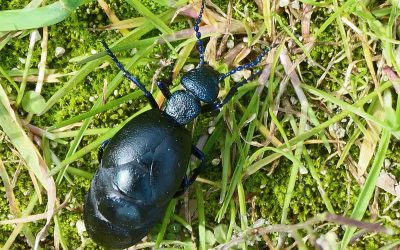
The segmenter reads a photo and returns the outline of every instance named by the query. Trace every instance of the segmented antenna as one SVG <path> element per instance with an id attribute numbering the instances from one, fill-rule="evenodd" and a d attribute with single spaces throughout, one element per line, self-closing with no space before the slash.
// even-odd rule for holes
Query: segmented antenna
<path id="1" fill-rule="evenodd" d="M 153 108 L 157 109 L 159 108 L 157 103 L 152 95 L 138 79 L 127 71 L 120 62 L 110 49 L 106 43 L 105 41 L 101 40 L 101 42 L 106 52 L 114 62 L 118 68 L 122 71 L 124 76 L 129 80 L 132 82 L 142 91 L 152 107 Z"/>
<path id="2" fill-rule="evenodd" d="M 203 66 L 204 64 L 204 45 L 202 40 L 201 39 L 201 33 L 199 30 L 199 25 L 201 21 L 203 12 L 204 11 L 205 1 L 206 0 L 202 0 L 201 6 L 200 10 L 199 15 L 196 20 L 193 28 L 196 33 L 197 41 L 197 46 L 199 54 L 199 67 Z"/>
<path id="3" fill-rule="evenodd" d="M 268 52 L 273 48 L 277 47 L 278 45 L 279 44 L 274 44 L 270 46 L 272 47 L 267 48 L 253 61 L 243 65 L 237 67 L 232 69 L 228 72 L 219 76 L 219 81 L 221 81 L 227 77 L 235 73 L 244 69 L 251 68 L 257 65 Z"/>

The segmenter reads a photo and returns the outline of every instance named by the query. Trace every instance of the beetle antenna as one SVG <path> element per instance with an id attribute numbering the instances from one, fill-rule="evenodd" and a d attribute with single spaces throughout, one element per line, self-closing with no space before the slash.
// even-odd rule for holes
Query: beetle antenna
<path id="1" fill-rule="evenodd" d="M 259 70 L 248 78 L 243 80 L 235 85 L 231 88 L 226 96 L 222 102 L 209 104 L 202 106 L 202 110 L 203 114 L 205 112 L 215 111 L 214 110 L 222 108 L 222 106 L 229 102 L 233 97 L 240 87 L 249 82 L 253 80 L 261 74 L 262 72 L 263 71 Z"/>
<path id="2" fill-rule="evenodd" d="M 202 0 L 201 6 L 200 10 L 199 15 L 196 20 L 193 28 L 196 34 L 197 39 L 197 44 L 199 55 L 199 67 L 203 66 L 204 64 L 204 45 L 202 40 L 201 39 L 201 33 L 199 30 L 199 25 L 201 21 L 203 12 L 204 11 L 205 1 L 206 0 Z"/>
<path id="3" fill-rule="evenodd" d="M 122 71 L 125 77 L 136 85 L 144 94 L 147 100 L 149 101 L 152 108 L 157 109 L 159 108 L 157 103 L 154 98 L 151 94 L 138 79 L 128 72 L 119 61 L 115 55 L 112 52 L 108 46 L 105 42 L 106 41 L 101 40 L 101 42 L 106 52 L 111 58 L 115 63 L 118 68 Z"/>
<path id="4" fill-rule="evenodd" d="M 244 69 L 251 68 L 257 65 L 268 52 L 272 49 L 278 46 L 278 44 L 272 44 L 271 47 L 266 48 L 254 61 L 248 63 L 237 67 L 232 69 L 228 72 L 219 76 L 219 81 L 221 81 L 227 77 L 235 73 Z"/>

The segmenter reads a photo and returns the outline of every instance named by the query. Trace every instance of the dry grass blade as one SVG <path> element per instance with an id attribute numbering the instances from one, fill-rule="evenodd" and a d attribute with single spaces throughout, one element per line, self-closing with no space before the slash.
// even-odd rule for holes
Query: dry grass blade
<path id="1" fill-rule="evenodd" d="M 45 219 L 47 219 L 48 215 L 48 213 L 40 213 L 42 214 L 37 214 L 23 217 L 14 219 L 0 221 L 0 225 L 16 224 L 33 222 Z M 58 213 L 60 211 L 67 206 L 71 196 L 71 192 L 69 192 L 65 198 L 64 202 L 59 206 L 54 209 L 54 214 Z"/>
<path id="2" fill-rule="evenodd" d="M 231 249 L 252 237 L 260 236 L 275 232 L 282 232 L 287 233 L 296 234 L 298 230 L 307 230 L 309 233 L 315 225 L 325 221 L 333 223 L 340 225 L 345 225 L 357 227 L 365 230 L 369 232 L 378 232 L 386 234 L 391 234 L 392 230 L 385 227 L 379 224 L 375 223 L 371 223 L 355 220 L 351 218 L 327 213 L 322 213 L 324 214 L 319 214 L 303 223 L 294 224 L 290 225 L 280 224 L 266 226 L 264 225 L 257 226 L 240 233 L 229 242 L 218 246 L 214 249 L 222 250 L 226 250 Z M 314 236 L 310 238 L 315 240 Z M 298 241 L 297 244 L 301 244 Z M 298 240 L 302 240 L 301 238 Z"/>
<path id="3" fill-rule="evenodd" d="M 377 145 L 379 141 L 379 135 L 381 131 L 382 128 L 373 123 L 368 123 L 368 125 L 367 134 L 365 134 L 360 148 L 360 152 L 357 171 L 358 173 L 358 177 L 360 177 L 364 175 L 366 171 L 368 166 L 374 155 L 376 148 Z M 379 119 L 383 120 L 384 118 L 383 108 L 380 106 L 373 112 L 373 116 L 378 118 Z"/>
<path id="4" fill-rule="evenodd" d="M 114 24 L 120 22 L 120 21 L 113 11 L 112 11 L 107 3 L 103 0 L 97 0 L 100 5 L 103 9 L 112 23 Z M 120 29 L 121 34 L 125 36 L 128 35 L 129 31 L 126 29 Z"/>
<path id="5" fill-rule="evenodd" d="M 18 119 L 11 106 L 4 90 L 0 84 L 0 125 L 12 143 L 26 163 L 29 170 L 31 170 L 47 192 L 47 220 L 46 225 L 38 235 L 36 240 L 35 249 L 37 248 L 39 241 L 49 224 L 53 215 L 56 198 L 56 187 L 53 179 L 49 174 L 49 170 L 37 149 L 24 130 L 19 123 Z"/>
<path id="6" fill-rule="evenodd" d="M 12 191 L 12 186 L 8 175 L 2 160 L 0 158 L 0 176 L 4 184 L 4 189 L 5 187 L 6 194 L 10 207 L 10 209 L 13 215 L 18 216 L 20 215 L 20 211 L 17 205 L 13 190 Z"/>

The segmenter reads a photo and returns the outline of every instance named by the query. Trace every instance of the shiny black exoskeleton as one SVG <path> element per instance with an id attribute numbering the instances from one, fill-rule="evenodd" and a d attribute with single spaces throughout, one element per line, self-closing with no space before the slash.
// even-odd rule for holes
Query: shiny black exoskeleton
<path id="1" fill-rule="evenodd" d="M 225 74 L 220 74 L 210 67 L 204 64 L 204 48 L 199 30 L 199 26 L 204 8 L 204 0 L 202 0 L 200 13 L 194 24 L 200 58 L 198 67 L 186 73 L 181 79 L 181 83 L 185 89 L 171 93 L 163 82 L 158 82 L 158 86 L 167 100 L 164 110 L 160 110 L 154 98 L 141 82 L 124 69 L 122 65 L 104 42 L 102 43 L 107 53 L 129 80 L 136 84 L 151 104 L 152 109 L 139 115 L 124 126 L 113 138 L 103 143 L 99 150 L 99 156 L 100 166 L 93 179 L 88 193 L 85 198 L 84 213 L 84 220 L 89 236 L 98 244 L 108 248 L 126 248 L 139 242 L 148 232 L 150 228 L 162 218 L 169 201 L 175 196 L 182 194 L 195 180 L 204 167 L 204 154 L 192 142 L 191 134 L 183 127 L 189 122 L 196 118 L 201 112 L 208 112 L 220 108 L 231 99 L 239 87 L 258 76 L 258 72 L 247 79 L 234 85 L 222 102 L 217 102 L 219 83 L 228 76 L 243 69 L 252 67 L 259 63 L 269 50 L 267 49 L 251 62 L 233 69 Z M 202 161 L 199 166 L 193 170 L 190 177 L 186 177 L 187 168 L 192 154 Z"/>

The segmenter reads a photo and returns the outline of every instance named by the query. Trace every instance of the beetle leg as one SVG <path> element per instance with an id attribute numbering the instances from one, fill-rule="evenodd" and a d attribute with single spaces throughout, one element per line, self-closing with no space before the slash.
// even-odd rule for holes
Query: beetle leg
<path id="1" fill-rule="evenodd" d="M 204 161 L 205 157 L 204 153 L 198 148 L 194 145 L 192 145 L 192 154 L 196 157 L 201 161 L 199 166 L 192 171 L 192 175 L 189 179 L 186 175 L 184 178 L 182 182 L 181 187 L 175 194 L 174 197 L 177 197 L 185 193 L 189 186 L 192 185 L 200 173 L 204 171 L 205 167 Z"/>
<path id="2" fill-rule="evenodd" d="M 103 142 L 101 144 L 98 151 L 98 159 L 99 163 L 101 162 L 104 150 L 108 143 L 109 143 L 110 139 L 108 139 Z"/>
<path id="3" fill-rule="evenodd" d="M 205 167 L 204 161 L 205 157 L 204 153 L 198 148 L 194 145 L 192 145 L 192 154 L 196 157 L 201 161 L 199 166 L 192 171 L 192 175 L 189 180 L 189 186 L 194 182 L 200 173 L 204 171 Z"/>
<path id="4" fill-rule="evenodd" d="M 189 184 L 189 180 L 187 176 L 186 175 L 182 181 L 181 186 L 178 190 L 174 195 L 174 198 L 178 197 L 184 194 L 187 190 L 190 185 Z"/>
<path id="5" fill-rule="evenodd" d="M 106 52 L 111 58 L 115 63 L 117 67 L 121 70 L 126 78 L 132 82 L 142 91 L 152 107 L 152 108 L 157 109 L 159 108 L 157 104 L 157 103 L 152 95 L 137 78 L 130 74 L 123 66 L 112 52 L 108 46 L 104 41 L 100 41 L 105 49 Z"/>
<path id="6" fill-rule="evenodd" d="M 257 72 L 253 74 L 248 78 L 238 83 L 231 88 L 226 96 L 222 102 L 209 104 L 202 106 L 202 112 L 210 112 L 220 108 L 232 99 L 232 98 L 237 91 L 239 87 L 243 86 L 246 83 L 253 80 L 261 74 L 261 71 L 257 71 Z"/>
<path id="7" fill-rule="evenodd" d="M 160 89 L 162 93 L 165 97 L 165 98 L 169 99 L 171 95 L 171 93 L 166 85 L 161 81 L 157 81 L 157 85 L 159 89 Z"/>

